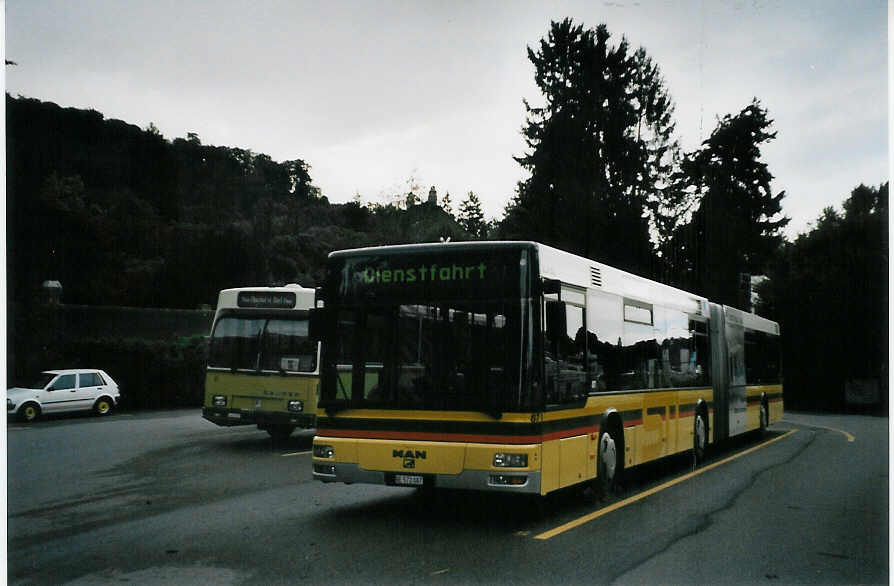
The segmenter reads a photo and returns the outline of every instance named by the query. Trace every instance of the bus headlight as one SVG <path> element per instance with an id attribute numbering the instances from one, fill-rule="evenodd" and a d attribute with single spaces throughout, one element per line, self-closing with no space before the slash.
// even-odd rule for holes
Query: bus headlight
<path id="1" fill-rule="evenodd" d="M 212 402 L 215 407 L 225 407 L 227 403 L 227 398 L 223 395 L 215 395 Z"/>
<path id="2" fill-rule="evenodd" d="M 314 444 L 313 449 L 313 457 L 320 458 L 324 458 L 329 459 L 334 458 L 334 448 L 329 445 Z"/>
<path id="3" fill-rule="evenodd" d="M 493 467 L 503 467 L 524 468 L 528 466 L 528 459 L 527 454 L 499 453 L 495 453 L 493 461 Z"/>
<path id="4" fill-rule="evenodd" d="M 289 400 L 288 403 L 288 410 L 291 412 L 303 412 L 303 402 L 299 400 Z"/>

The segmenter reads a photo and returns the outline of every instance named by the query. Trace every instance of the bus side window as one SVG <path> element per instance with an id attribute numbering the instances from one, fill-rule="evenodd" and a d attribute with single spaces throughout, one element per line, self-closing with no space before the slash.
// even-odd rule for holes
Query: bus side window
<path id="1" fill-rule="evenodd" d="M 566 305 L 566 332 L 555 339 L 550 339 L 545 333 L 545 363 L 547 386 L 547 404 L 561 404 L 582 401 L 587 395 L 587 358 L 586 343 L 587 339 L 584 321 L 584 308 L 572 305 Z"/>
<path id="2" fill-rule="evenodd" d="M 604 392 L 618 390 L 621 370 L 622 302 L 620 297 L 598 291 L 587 291 L 587 322 L 588 338 L 587 344 L 588 356 L 588 369 L 591 381 L 589 391 L 594 392 Z"/>

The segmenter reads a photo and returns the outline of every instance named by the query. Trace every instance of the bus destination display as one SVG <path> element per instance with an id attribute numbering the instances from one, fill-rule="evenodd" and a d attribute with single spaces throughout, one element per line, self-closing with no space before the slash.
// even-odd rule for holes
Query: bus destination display
<path id="1" fill-rule="evenodd" d="M 292 292 L 276 292 L 254 291 L 242 291 L 238 293 L 237 302 L 238 307 L 245 308 L 291 309 L 295 307 L 296 301 L 296 295 Z"/>

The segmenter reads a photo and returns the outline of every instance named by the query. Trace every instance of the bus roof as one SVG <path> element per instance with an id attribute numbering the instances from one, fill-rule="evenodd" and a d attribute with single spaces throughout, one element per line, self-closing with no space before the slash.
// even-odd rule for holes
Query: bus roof
<path id="1" fill-rule="evenodd" d="M 605 264 L 540 243 L 531 241 L 473 241 L 459 242 L 407 244 L 348 249 L 331 252 L 328 258 L 335 258 L 368 254 L 396 253 L 400 254 L 432 252 L 448 250 L 472 250 L 485 248 L 502 249 L 512 248 L 537 250 L 541 277 L 556 279 L 566 284 L 585 289 L 600 290 L 640 302 L 655 303 L 696 315 L 709 316 L 708 299 L 704 297 L 627 272 Z M 778 333 L 778 324 L 767 319 L 732 308 L 727 308 L 747 317 L 747 327 L 763 331 Z"/>

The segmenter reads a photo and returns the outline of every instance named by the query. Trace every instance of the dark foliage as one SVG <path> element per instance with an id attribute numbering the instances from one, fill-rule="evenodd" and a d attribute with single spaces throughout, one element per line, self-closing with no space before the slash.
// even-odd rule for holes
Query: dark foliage
<path id="1" fill-rule="evenodd" d="M 517 194 L 507 208 L 501 231 L 503 237 L 536 240 L 640 274 L 651 274 L 653 260 L 647 213 L 650 203 L 662 199 L 661 181 L 668 175 L 675 145 L 671 138 L 673 108 L 658 70 L 643 48 L 631 53 L 625 38 L 615 46 L 609 44 L 610 35 L 605 24 L 589 30 L 568 20 L 552 23 L 548 37 L 541 40 L 537 50 L 528 48 L 528 57 L 535 68 L 535 80 L 546 104 L 536 108 L 525 102 L 528 118 L 523 133 L 530 151 L 516 159 L 531 175 L 519 184 Z"/>
<path id="2" fill-rule="evenodd" d="M 781 215 L 784 192 L 773 194 L 769 185 L 773 177 L 761 159 L 761 146 L 775 138 L 767 111 L 756 99 L 735 116 L 726 115 L 699 149 L 685 156 L 666 201 L 677 200 L 669 209 L 661 241 L 666 281 L 685 289 L 699 293 L 716 302 L 748 309 L 749 300 L 743 297 L 740 279 L 764 273 L 767 263 L 783 241 L 782 229 L 790 220 Z M 685 215 L 690 209 L 695 209 L 687 223 L 671 221 Z"/>
<path id="3" fill-rule="evenodd" d="M 220 288 L 295 282 L 312 287 L 318 280 L 325 257 L 330 250 L 375 244 L 439 240 L 443 235 L 459 240 L 469 237 L 450 216 L 437 207 L 424 204 L 405 210 L 392 206 L 330 205 L 311 181 L 309 165 L 299 159 L 277 163 L 268 156 L 241 149 L 203 145 L 196 135 L 166 141 L 151 124 L 147 131 L 117 120 L 105 120 L 99 112 L 65 108 L 38 100 L 7 97 L 8 201 L 8 228 L 10 299 L 19 304 L 26 303 L 45 279 L 61 281 L 65 303 L 184 308 L 213 303 Z"/>
<path id="4" fill-rule="evenodd" d="M 9 372 L 13 376 L 66 365 L 102 367 L 99 362 L 88 362 L 103 355 L 117 367 L 108 369 L 134 394 L 136 405 L 177 404 L 195 400 L 191 350 L 161 342 L 77 338 L 59 335 L 58 313 L 40 303 L 40 284 L 48 279 L 61 281 L 63 304 L 171 308 L 194 308 L 214 304 L 219 290 L 229 287 L 296 283 L 312 287 L 321 281 L 326 256 L 333 250 L 369 245 L 471 238 L 450 215 L 434 204 L 422 204 L 403 209 L 393 206 L 331 205 L 313 184 L 308 163 L 298 159 L 277 163 L 266 155 L 236 148 L 203 145 L 196 134 L 167 141 L 152 124 L 145 130 L 118 120 L 106 120 L 101 113 L 7 95 L 7 241 Z M 149 389 L 158 389 L 154 399 Z"/>
<path id="5" fill-rule="evenodd" d="M 887 405 L 888 313 L 888 183 L 876 189 L 860 184 L 843 204 L 843 214 L 828 207 L 819 218 L 814 229 L 778 249 L 766 275 L 770 278 L 758 288 L 760 299 L 758 312 L 780 322 L 782 331 L 786 402 L 790 406 L 838 409 L 844 406 L 846 381 L 862 379 L 878 379 L 884 386 L 882 392 L 883 405 Z"/>

